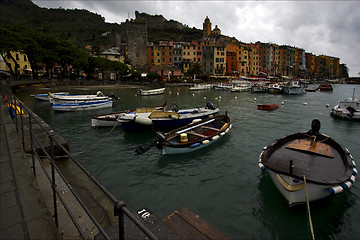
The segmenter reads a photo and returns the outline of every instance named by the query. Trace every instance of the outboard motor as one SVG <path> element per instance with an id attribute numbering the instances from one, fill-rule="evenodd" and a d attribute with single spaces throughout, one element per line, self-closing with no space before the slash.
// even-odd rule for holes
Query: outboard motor
<path id="1" fill-rule="evenodd" d="M 173 104 L 172 107 L 172 111 L 174 112 L 178 112 L 179 110 L 177 105 L 175 104 Z"/>
<path id="2" fill-rule="evenodd" d="M 100 91 L 98 91 L 96 95 L 99 97 L 103 97 L 105 95 Z"/>
<path id="3" fill-rule="evenodd" d="M 119 97 L 117 97 L 113 94 L 115 93 L 110 93 L 109 92 L 108 97 L 113 98 L 119 100 Z"/>
<path id="4" fill-rule="evenodd" d="M 206 105 L 207 108 L 211 110 L 215 110 L 215 107 L 213 103 L 209 101 L 208 101 Z"/>
<path id="5" fill-rule="evenodd" d="M 313 119 L 311 126 L 311 131 L 310 129 L 309 133 L 319 133 L 319 132 L 321 125 L 319 120 L 317 119 Z"/>

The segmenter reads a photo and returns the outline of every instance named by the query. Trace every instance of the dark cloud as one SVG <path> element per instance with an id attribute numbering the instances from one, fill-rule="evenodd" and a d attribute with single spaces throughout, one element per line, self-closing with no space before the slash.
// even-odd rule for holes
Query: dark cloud
<path id="1" fill-rule="evenodd" d="M 235 37 L 239 40 L 246 42 L 254 42 L 259 41 L 276 43 L 280 45 L 284 44 L 298 47 L 318 55 L 322 54 L 332 56 L 339 57 L 341 62 L 347 64 L 351 76 L 356 76 L 360 69 L 360 63 L 359 59 L 360 51 L 359 45 L 360 39 L 360 4 L 356 1 L 160 1 L 125 1 L 121 0 L 103 1 L 96 0 L 90 1 L 32 1 L 40 7 L 56 8 L 60 7 L 74 9 L 72 8 L 85 9 L 97 13 L 105 17 L 106 21 L 120 23 L 129 18 L 135 19 L 135 11 L 143 12 L 153 15 L 162 15 L 168 20 L 173 19 L 189 26 L 201 29 L 205 17 L 209 16 L 214 28 L 217 24 L 223 34 Z"/>

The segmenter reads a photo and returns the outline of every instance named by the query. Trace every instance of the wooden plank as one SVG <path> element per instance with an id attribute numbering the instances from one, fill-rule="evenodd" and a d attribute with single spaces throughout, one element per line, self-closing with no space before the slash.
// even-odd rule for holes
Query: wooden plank
<path id="1" fill-rule="evenodd" d="M 202 128 L 206 128 L 207 129 L 216 131 L 220 131 L 220 129 L 215 128 L 206 126 L 202 126 Z"/>
<path id="2" fill-rule="evenodd" d="M 191 134 L 199 137 L 205 138 L 208 136 L 200 134 L 192 131 L 188 131 L 190 132 L 187 132 L 187 134 Z"/>
<path id="3" fill-rule="evenodd" d="M 297 150 L 314 153 L 323 156 L 333 158 L 333 154 L 329 145 L 319 142 L 301 139 L 299 139 L 294 141 L 287 146 L 287 148 Z"/>
<path id="4" fill-rule="evenodd" d="M 227 237 L 218 230 L 195 214 L 186 208 L 180 208 L 172 214 L 166 218 L 163 219 L 163 222 L 166 224 L 183 239 L 230 239 Z"/>

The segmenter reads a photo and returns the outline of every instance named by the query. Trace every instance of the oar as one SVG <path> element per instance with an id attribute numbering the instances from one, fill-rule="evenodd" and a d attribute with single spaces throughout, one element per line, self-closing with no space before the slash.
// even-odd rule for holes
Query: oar
<path id="1" fill-rule="evenodd" d="M 211 119 L 211 120 L 201 123 L 185 129 L 175 132 L 178 134 L 188 131 L 192 129 L 206 124 L 211 122 L 215 121 L 215 119 Z"/>

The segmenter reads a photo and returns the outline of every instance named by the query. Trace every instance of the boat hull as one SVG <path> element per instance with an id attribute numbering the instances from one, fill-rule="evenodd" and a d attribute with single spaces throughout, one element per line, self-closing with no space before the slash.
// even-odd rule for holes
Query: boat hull
<path id="1" fill-rule="evenodd" d="M 66 112 L 79 111 L 92 110 L 99 109 L 108 108 L 112 107 L 113 102 L 111 101 L 98 101 L 100 102 L 95 102 L 77 103 L 73 103 L 57 104 L 53 104 L 52 106 L 53 110 L 58 111 Z"/>
<path id="2" fill-rule="evenodd" d="M 283 90 L 284 93 L 290 95 L 298 95 L 302 94 L 303 89 L 300 87 L 285 87 Z"/>
<path id="3" fill-rule="evenodd" d="M 306 203 L 306 195 L 305 186 L 304 182 L 293 177 L 280 174 L 274 172 L 270 170 L 270 175 L 272 180 L 279 191 L 286 199 L 290 206 L 300 204 Z M 322 185 L 310 183 L 307 183 L 307 186 L 309 201 L 315 201 L 326 197 L 331 195 L 328 190 L 332 186 L 326 185 Z"/>

